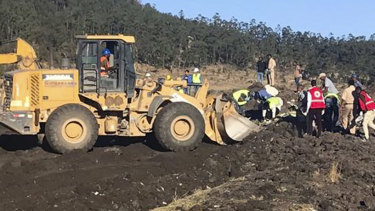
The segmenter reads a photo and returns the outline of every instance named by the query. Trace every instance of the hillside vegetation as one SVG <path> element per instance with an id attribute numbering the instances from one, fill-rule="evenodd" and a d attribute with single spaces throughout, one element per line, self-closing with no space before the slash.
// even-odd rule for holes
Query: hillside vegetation
<path id="1" fill-rule="evenodd" d="M 149 4 L 143 5 L 135 0 L 18 0 L 12 1 L 0 0 L 0 40 L 9 40 L 21 37 L 32 43 L 35 47 L 42 61 L 57 64 L 63 56 L 74 57 L 75 49 L 74 36 L 78 34 L 115 34 L 119 33 L 135 35 L 137 39 L 137 51 L 136 56 L 139 63 L 168 68 L 199 66 L 214 64 L 229 64 L 244 67 L 254 68 L 256 57 L 270 53 L 277 59 L 280 70 L 290 69 L 291 62 L 295 60 L 306 65 L 306 70 L 312 73 L 316 73 L 320 71 L 335 72 L 360 72 L 364 74 L 374 76 L 373 70 L 375 66 L 375 34 L 368 39 L 351 35 L 340 37 L 326 37 L 310 32 L 295 32 L 289 27 L 278 27 L 274 30 L 260 21 L 242 22 L 236 19 L 224 20 L 218 14 L 211 18 L 200 16 L 193 19 L 186 19 L 182 10 L 178 16 L 160 13 Z"/>

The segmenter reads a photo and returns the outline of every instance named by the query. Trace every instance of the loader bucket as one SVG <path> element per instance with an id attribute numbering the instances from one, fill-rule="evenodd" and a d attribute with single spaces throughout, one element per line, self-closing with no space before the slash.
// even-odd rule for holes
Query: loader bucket
<path id="1" fill-rule="evenodd" d="M 260 129 L 260 127 L 239 114 L 237 112 L 234 107 L 232 103 L 229 99 L 225 99 L 222 94 L 215 97 L 208 97 L 211 101 L 214 99 L 213 105 L 212 106 L 215 114 L 211 114 L 211 120 L 215 120 L 216 121 L 211 121 L 211 125 L 215 132 L 220 134 L 216 134 L 215 138 L 209 136 L 212 140 L 221 144 L 227 143 L 233 141 L 239 142 L 252 133 L 258 132 Z"/>
<path id="2" fill-rule="evenodd" d="M 246 118 L 237 113 L 233 106 L 234 105 L 231 105 L 228 110 L 225 111 L 223 116 L 224 120 L 225 131 L 226 133 L 230 138 L 231 139 L 235 141 L 241 141 L 245 138 L 252 133 L 259 132 L 260 129 L 259 126 L 250 121 Z"/>

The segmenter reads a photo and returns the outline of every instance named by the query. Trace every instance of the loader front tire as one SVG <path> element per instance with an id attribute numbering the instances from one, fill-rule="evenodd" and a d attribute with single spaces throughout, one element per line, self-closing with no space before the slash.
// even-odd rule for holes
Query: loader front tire
<path id="1" fill-rule="evenodd" d="M 61 154 L 69 152 L 73 150 L 82 150 L 87 151 L 91 149 L 94 145 L 98 137 L 98 125 L 96 119 L 92 113 L 86 108 L 80 105 L 76 104 L 67 104 L 56 109 L 50 116 L 47 121 L 45 129 L 45 135 L 48 143 L 53 150 Z"/>
<path id="2" fill-rule="evenodd" d="M 169 150 L 174 151 L 187 151 L 195 149 L 202 141 L 204 135 L 205 127 L 204 120 L 201 113 L 193 106 L 187 103 L 178 102 L 169 104 L 162 109 L 157 115 L 156 119 L 154 123 L 154 134 L 156 138 L 162 147 Z"/>

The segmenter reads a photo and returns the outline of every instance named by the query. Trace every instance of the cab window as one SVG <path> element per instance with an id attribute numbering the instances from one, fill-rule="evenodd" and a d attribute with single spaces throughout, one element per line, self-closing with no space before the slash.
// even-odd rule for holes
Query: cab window
<path id="1" fill-rule="evenodd" d="M 102 41 L 100 44 L 100 50 L 99 52 L 101 53 L 99 61 L 100 67 L 100 85 L 101 91 L 114 91 L 119 89 L 120 73 L 119 69 L 120 65 L 120 47 L 118 42 L 116 41 Z"/>
<path id="2" fill-rule="evenodd" d="M 83 92 L 95 92 L 97 88 L 97 73 L 98 47 L 98 43 L 94 42 L 84 42 L 86 43 L 82 43 L 82 45 L 81 49 L 82 49 L 80 61 L 80 62 L 77 63 L 81 63 L 81 67 L 77 67 L 82 71 L 82 84 L 81 88 Z"/>

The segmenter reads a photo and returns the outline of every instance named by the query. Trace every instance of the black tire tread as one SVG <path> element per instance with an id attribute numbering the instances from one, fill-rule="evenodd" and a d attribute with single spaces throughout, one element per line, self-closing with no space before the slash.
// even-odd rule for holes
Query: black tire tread
<path id="1" fill-rule="evenodd" d="M 89 129 L 88 140 L 84 146 L 79 149 L 87 151 L 91 149 L 94 145 L 98 137 L 98 126 L 97 121 L 94 115 L 85 107 L 81 105 L 77 104 L 66 104 L 56 109 L 50 116 L 47 121 L 45 129 L 46 138 L 51 148 L 55 151 L 62 154 L 76 149 L 72 148 L 66 145 L 63 141 L 59 140 L 58 133 L 58 129 L 59 131 L 58 125 L 62 119 L 73 116 L 83 118 L 83 122 L 87 123 L 88 131 Z"/>
<path id="2" fill-rule="evenodd" d="M 171 103 L 166 106 L 158 113 L 154 123 L 154 133 L 155 137 L 163 148 L 176 152 L 189 151 L 193 150 L 198 147 L 204 137 L 204 130 L 205 126 L 203 117 L 198 110 L 193 106 L 187 103 L 177 102 L 179 103 Z M 185 115 L 189 116 L 194 122 L 196 131 L 191 139 L 187 141 L 183 142 L 174 142 L 173 137 L 170 133 L 170 129 L 169 127 L 171 122 L 177 114 Z"/>

